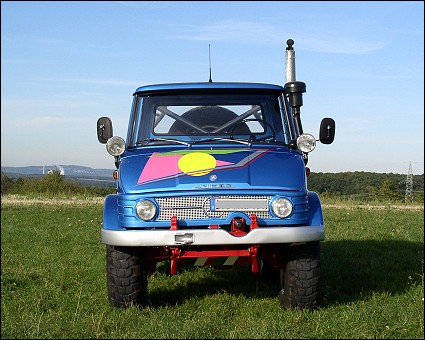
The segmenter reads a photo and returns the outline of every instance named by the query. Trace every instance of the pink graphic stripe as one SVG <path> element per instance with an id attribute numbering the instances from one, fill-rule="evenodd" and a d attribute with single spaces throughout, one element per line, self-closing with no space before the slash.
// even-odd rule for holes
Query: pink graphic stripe
<path id="1" fill-rule="evenodd" d="M 183 155 L 176 155 L 155 157 L 158 153 L 154 153 L 149 159 L 146 164 L 139 178 L 138 183 L 139 184 L 149 181 L 164 177 L 171 176 L 182 172 L 180 170 L 178 167 L 178 161 Z"/>
<path id="2" fill-rule="evenodd" d="M 222 166 L 231 165 L 235 163 L 229 162 L 224 161 L 216 160 L 216 165 L 217 167 Z"/>

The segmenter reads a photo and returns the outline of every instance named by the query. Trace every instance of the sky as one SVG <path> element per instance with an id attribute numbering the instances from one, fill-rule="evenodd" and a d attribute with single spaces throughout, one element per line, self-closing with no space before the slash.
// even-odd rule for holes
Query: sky
<path id="1" fill-rule="evenodd" d="M 123 1 L 1 1 L 1 166 L 62 165 L 78 165 L 101 169 L 115 169 L 114 159 L 97 140 L 96 125 L 98 117 L 107 116 L 112 119 L 114 134 L 125 138 L 134 90 L 143 85 L 164 83 L 209 81 L 209 45 L 211 49 L 211 68 L 213 82 L 255 82 L 285 85 L 285 51 L 287 39 L 294 39 L 296 78 L 306 84 L 301 116 L 304 131 L 313 134 L 317 139 L 321 118 L 332 117 L 336 123 L 335 141 L 330 146 L 319 143 L 309 157 L 308 165 L 312 172 L 352 172 L 356 171 L 407 174 L 411 164 L 413 174 L 424 174 L 424 1 Z"/>

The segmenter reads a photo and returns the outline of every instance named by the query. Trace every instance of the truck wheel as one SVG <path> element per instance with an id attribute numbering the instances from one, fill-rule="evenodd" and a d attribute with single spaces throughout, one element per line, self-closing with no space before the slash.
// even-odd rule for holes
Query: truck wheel
<path id="1" fill-rule="evenodd" d="M 110 304 L 114 307 L 119 308 L 124 308 L 133 305 L 145 304 L 147 301 L 147 281 L 148 271 L 141 268 L 139 257 L 134 255 L 132 249 L 127 248 L 110 246 L 106 246 L 106 260 L 107 282 L 108 296 Z"/>
<path id="2" fill-rule="evenodd" d="M 288 255 L 285 269 L 280 269 L 280 285 L 281 289 L 279 293 L 279 299 L 282 306 L 286 309 L 291 309 L 298 308 L 302 309 L 315 307 L 318 302 L 320 290 L 320 242 L 314 242 L 305 244 L 288 246 Z"/>

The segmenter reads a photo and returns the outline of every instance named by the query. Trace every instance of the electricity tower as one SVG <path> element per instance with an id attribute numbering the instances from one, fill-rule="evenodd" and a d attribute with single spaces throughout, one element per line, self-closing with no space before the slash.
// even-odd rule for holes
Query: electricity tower
<path id="1" fill-rule="evenodd" d="M 411 161 L 409 164 L 409 168 L 406 180 L 406 186 L 405 199 L 405 203 L 409 203 L 413 202 L 413 179 Z"/>

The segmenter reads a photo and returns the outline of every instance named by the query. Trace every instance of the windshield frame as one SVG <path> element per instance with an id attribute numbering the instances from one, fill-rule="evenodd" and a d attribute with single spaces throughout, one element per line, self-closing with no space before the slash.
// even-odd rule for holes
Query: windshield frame
<path id="1" fill-rule="evenodd" d="M 273 137 L 277 143 L 288 144 L 292 137 L 290 115 L 282 114 L 286 107 L 282 93 L 277 91 L 240 91 L 189 92 L 166 92 L 145 94 L 141 93 L 135 93 L 132 107 L 132 111 L 127 138 L 127 146 L 131 148 L 149 145 L 153 142 L 163 144 L 168 142 L 173 145 L 172 140 L 188 143 L 198 143 L 203 140 L 208 140 L 212 143 L 223 142 L 227 139 L 236 139 L 247 140 L 252 137 L 250 133 L 230 135 L 228 131 L 224 130 L 230 126 L 221 127 L 212 131 L 199 131 L 199 133 L 185 134 L 155 133 L 155 108 L 160 104 L 170 104 L 191 105 L 198 104 L 215 105 L 219 104 L 234 105 L 258 105 L 263 115 L 264 122 L 261 123 L 264 131 L 254 133 L 258 137 Z M 255 117 L 249 110 L 232 121 L 230 125 L 237 123 L 238 121 L 249 120 Z M 275 130 L 273 135 L 270 125 Z M 167 115 L 164 109 L 163 115 Z"/>

